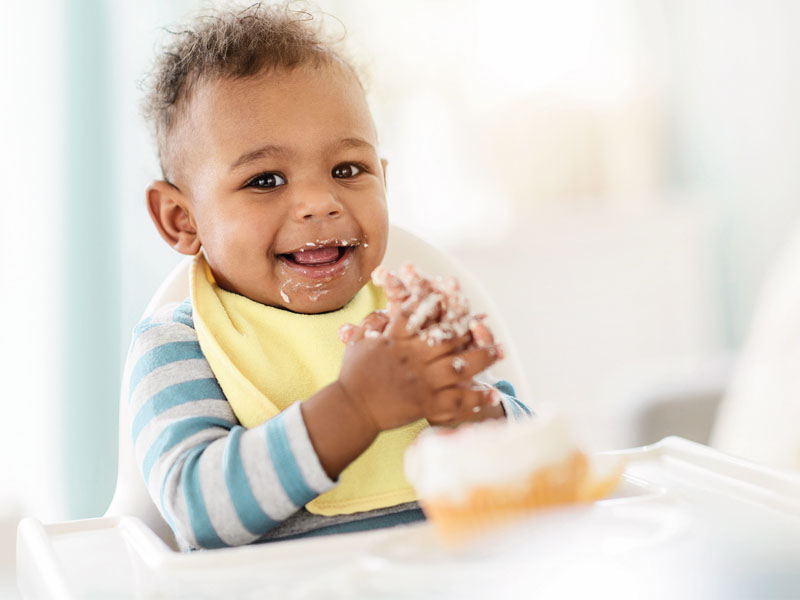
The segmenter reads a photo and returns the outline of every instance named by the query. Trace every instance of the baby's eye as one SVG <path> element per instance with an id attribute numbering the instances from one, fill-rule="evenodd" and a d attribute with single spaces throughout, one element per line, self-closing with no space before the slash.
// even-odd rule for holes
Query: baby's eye
<path id="1" fill-rule="evenodd" d="M 362 172 L 362 168 L 354 164 L 350 163 L 344 163 L 346 164 L 337 165 L 332 171 L 332 176 L 335 178 L 351 178 L 357 175 Z"/>
<path id="2" fill-rule="evenodd" d="M 277 173 L 264 173 L 259 175 L 258 175 L 249 181 L 246 185 L 246 187 L 264 188 L 266 189 L 275 188 L 286 184 L 285 178 Z"/>

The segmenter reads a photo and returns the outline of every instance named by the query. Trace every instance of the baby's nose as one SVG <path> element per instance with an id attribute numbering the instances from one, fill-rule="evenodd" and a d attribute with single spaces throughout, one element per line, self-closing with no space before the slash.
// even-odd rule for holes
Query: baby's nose
<path id="1" fill-rule="evenodd" d="M 341 215 L 343 211 L 343 206 L 329 190 L 320 188 L 312 189 L 307 188 L 298 192 L 295 204 L 295 218 L 301 221 L 310 221 L 319 218 L 335 218 Z"/>

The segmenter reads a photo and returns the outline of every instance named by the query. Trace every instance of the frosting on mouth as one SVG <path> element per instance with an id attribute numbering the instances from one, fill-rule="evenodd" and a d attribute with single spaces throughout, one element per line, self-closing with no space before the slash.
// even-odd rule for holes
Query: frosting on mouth
<path id="1" fill-rule="evenodd" d="M 353 245 L 345 244 L 326 244 L 307 248 L 303 247 L 290 252 L 278 254 L 277 258 L 282 266 L 285 286 L 291 283 L 291 287 L 296 291 L 303 289 L 317 296 L 327 291 L 328 285 L 348 270 L 353 263 L 358 244 Z M 281 296 L 285 303 L 291 301 L 286 297 L 292 294 L 282 289 Z"/>
<path id="2" fill-rule="evenodd" d="M 335 239 L 321 240 L 316 240 L 312 242 L 307 242 L 301 247 L 291 251 L 278 255 L 284 258 L 300 265 L 311 266 L 324 265 L 334 263 L 343 257 L 348 248 L 354 247 L 361 244 L 360 240 L 353 238 L 346 240 Z"/>

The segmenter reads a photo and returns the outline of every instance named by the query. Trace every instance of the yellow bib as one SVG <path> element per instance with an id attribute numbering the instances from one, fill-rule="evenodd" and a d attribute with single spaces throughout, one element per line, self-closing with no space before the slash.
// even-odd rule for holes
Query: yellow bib
<path id="1" fill-rule="evenodd" d="M 252 428 L 275 416 L 295 401 L 306 399 L 338 378 L 345 346 L 337 337 L 337 328 L 346 323 L 358 324 L 372 311 L 386 306 L 383 290 L 368 282 L 340 311 L 314 315 L 300 314 L 261 304 L 218 287 L 202 253 L 195 257 L 190 274 L 190 289 L 195 328 L 202 351 L 234 412 L 244 427 Z M 338 486 L 305 505 L 310 512 L 326 516 L 351 513 L 386 507 L 415 500 L 416 495 L 403 474 L 403 455 L 406 448 L 428 423 L 421 421 L 380 434 L 374 443 L 341 473 Z"/>

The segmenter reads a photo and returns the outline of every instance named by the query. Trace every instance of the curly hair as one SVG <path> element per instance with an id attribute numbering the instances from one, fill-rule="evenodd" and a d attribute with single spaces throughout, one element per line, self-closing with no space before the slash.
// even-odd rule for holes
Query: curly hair
<path id="1" fill-rule="evenodd" d="M 274 69 L 293 69 L 302 65 L 323 65 L 335 63 L 345 66 L 360 81 L 355 69 L 335 47 L 338 42 L 326 37 L 322 28 L 322 21 L 305 8 L 294 8 L 298 3 L 289 1 L 274 5 L 255 4 L 243 9 L 222 11 L 198 17 L 184 29 L 169 31 L 171 39 L 157 58 L 153 69 L 144 84 L 146 93 L 143 104 L 143 114 L 154 128 L 159 160 L 164 178 L 169 176 L 171 159 L 168 142 L 183 109 L 189 102 L 198 84 L 216 79 L 238 79 L 251 77 Z"/>

